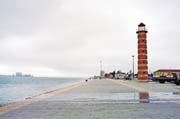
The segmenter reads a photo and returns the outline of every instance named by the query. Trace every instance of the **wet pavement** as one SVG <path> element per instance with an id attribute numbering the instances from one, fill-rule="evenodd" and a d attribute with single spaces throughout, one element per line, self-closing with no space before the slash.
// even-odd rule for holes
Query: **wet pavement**
<path id="1" fill-rule="evenodd" d="M 172 84 L 159 84 L 155 82 L 142 83 L 135 81 L 128 81 L 103 79 L 101 80 L 93 80 L 85 82 L 78 87 L 68 91 L 60 93 L 51 97 L 47 98 L 15 110 L 0 115 L 0 119 L 137 119 L 180 119 L 180 87 Z M 139 103 L 143 101 L 145 100 L 145 103 Z"/>

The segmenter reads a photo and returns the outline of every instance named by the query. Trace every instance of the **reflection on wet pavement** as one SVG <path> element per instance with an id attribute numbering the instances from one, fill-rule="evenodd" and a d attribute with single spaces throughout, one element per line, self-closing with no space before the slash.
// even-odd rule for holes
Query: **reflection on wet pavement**
<path id="1" fill-rule="evenodd" d="M 149 92 L 139 92 L 139 102 L 142 103 L 149 103 Z"/>
<path id="2" fill-rule="evenodd" d="M 76 102 L 82 102 L 95 103 L 93 102 L 100 103 L 112 102 L 117 103 L 156 103 L 173 102 L 179 102 L 180 100 L 180 94 L 175 94 L 172 92 L 150 92 L 152 93 L 144 92 L 132 92 L 128 93 L 92 93 L 70 94 L 66 94 L 58 95 L 53 98 L 49 98 L 48 101 L 61 101 Z"/>

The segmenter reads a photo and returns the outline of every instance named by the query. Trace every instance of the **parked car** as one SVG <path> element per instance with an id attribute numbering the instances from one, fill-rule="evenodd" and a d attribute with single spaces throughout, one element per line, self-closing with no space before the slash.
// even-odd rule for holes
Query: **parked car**
<path id="1" fill-rule="evenodd" d="M 123 77 L 125 78 L 123 79 L 127 80 L 131 80 L 131 75 L 129 74 Z"/>

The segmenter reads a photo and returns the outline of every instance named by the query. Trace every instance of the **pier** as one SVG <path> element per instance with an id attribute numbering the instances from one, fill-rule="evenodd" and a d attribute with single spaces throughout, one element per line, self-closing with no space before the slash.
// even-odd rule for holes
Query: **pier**
<path id="1" fill-rule="evenodd" d="M 180 95 L 176 92 L 180 92 L 180 88 L 173 84 L 159 84 L 155 82 L 144 83 L 136 81 L 116 80 L 108 79 L 104 79 L 98 80 L 92 80 L 84 81 L 72 86 L 57 90 L 48 92 L 41 95 L 30 98 L 25 101 L 20 102 L 2 107 L 0 107 L 0 119 L 137 119 L 156 119 L 154 118 L 163 119 L 180 119 Z M 148 100 L 144 102 L 142 100 L 143 96 Z M 141 94 L 145 91 L 145 95 Z"/>

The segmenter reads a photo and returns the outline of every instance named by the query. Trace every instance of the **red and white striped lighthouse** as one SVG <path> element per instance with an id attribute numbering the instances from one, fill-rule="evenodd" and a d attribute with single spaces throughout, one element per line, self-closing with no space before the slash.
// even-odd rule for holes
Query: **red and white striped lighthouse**
<path id="1" fill-rule="evenodd" d="M 148 59 L 147 54 L 147 44 L 146 35 L 148 31 L 147 30 L 144 23 L 140 23 L 138 26 L 137 32 L 136 32 L 138 36 L 138 80 L 141 81 L 148 81 L 148 64 L 147 57 Z"/>

